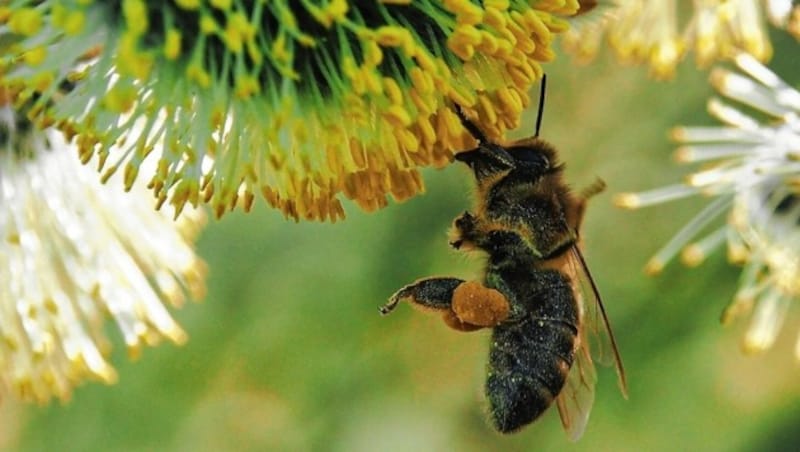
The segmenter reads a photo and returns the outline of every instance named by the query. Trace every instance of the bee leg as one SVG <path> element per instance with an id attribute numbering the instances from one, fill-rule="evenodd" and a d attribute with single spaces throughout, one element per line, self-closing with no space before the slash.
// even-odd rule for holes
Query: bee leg
<path id="1" fill-rule="evenodd" d="M 479 222 L 476 216 L 468 211 L 466 211 L 454 220 L 451 230 L 451 239 L 449 245 L 455 249 L 459 249 L 463 248 L 468 249 L 472 247 L 481 234 L 479 230 Z"/>
<path id="2" fill-rule="evenodd" d="M 607 188 L 607 184 L 601 178 L 597 178 L 592 184 L 584 188 L 580 193 L 580 197 L 587 200 L 596 195 L 602 192 Z"/>
<path id="3" fill-rule="evenodd" d="M 464 322 L 460 319 L 458 317 L 452 310 L 443 311 L 442 318 L 446 325 L 455 330 L 463 332 L 469 332 L 479 330 L 485 327 Z"/>
<path id="4" fill-rule="evenodd" d="M 476 281 L 468 281 L 461 284 L 454 290 L 451 310 L 462 323 L 483 327 L 494 327 L 508 318 L 510 307 L 508 300 L 502 293 L 492 288 L 488 288 Z"/>
<path id="5" fill-rule="evenodd" d="M 497 290 L 488 288 L 477 282 L 471 281 L 467 282 L 457 278 L 440 277 L 423 279 L 404 287 L 391 296 L 388 303 L 379 309 L 383 316 L 391 312 L 401 300 L 407 299 L 415 306 L 442 312 L 444 322 L 452 328 L 461 331 L 471 331 L 486 327 L 493 327 L 508 317 L 510 306 L 506 298 Z"/>
<path id="6" fill-rule="evenodd" d="M 441 311 L 450 310 L 453 293 L 458 286 L 465 281 L 457 278 L 447 277 L 433 277 L 419 280 L 402 288 L 390 297 L 389 302 L 380 308 L 381 314 L 385 315 L 391 312 L 401 300 L 407 299 L 413 304 L 425 308 Z"/>
<path id="7" fill-rule="evenodd" d="M 606 184 L 603 180 L 598 178 L 595 182 L 583 189 L 580 193 L 575 203 L 571 205 L 567 212 L 567 216 L 568 224 L 572 225 L 575 231 L 579 231 L 582 223 L 586 208 L 589 199 L 605 190 Z"/>

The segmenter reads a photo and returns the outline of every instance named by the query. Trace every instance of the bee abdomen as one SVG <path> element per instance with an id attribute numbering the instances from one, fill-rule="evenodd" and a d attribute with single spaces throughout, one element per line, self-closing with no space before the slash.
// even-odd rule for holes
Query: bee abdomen
<path id="1" fill-rule="evenodd" d="M 569 326 L 557 321 L 532 320 L 512 325 L 505 325 L 495 328 L 491 347 L 486 389 L 493 423 L 496 429 L 503 433 L 513 432 L 535 420 L 550 406 L 557 395 L 561 392 L 572 364 L 575 333 Z"/>

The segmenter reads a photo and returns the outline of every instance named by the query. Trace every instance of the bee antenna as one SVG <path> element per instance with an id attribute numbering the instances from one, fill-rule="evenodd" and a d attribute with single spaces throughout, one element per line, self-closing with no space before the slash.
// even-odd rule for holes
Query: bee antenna
<path id="1" fill-rule="evenodd" d="M 470 120 L 466 116 L 461 106 L 457 104 L 454 104 L 454 110 L 459 118 L 462 124 L 479 143 L 487 143 L 489 142 L 487 138 L 481 130 Z"/>
<path id="2" fill-rule="evenodd" d="M 540 128 L 543 116 L 544 105 L 546 88 L 546 74 L 543 74 L 541 81 L 540 93 L 538 110 L 534 137 L 537 138 L 539 137 Z"/>

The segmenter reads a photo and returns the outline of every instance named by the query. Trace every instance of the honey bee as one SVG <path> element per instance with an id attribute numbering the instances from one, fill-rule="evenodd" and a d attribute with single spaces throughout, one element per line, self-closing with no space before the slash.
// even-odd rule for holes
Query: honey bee
<path id="1" fill-rule="evenodd" d="M 624 369 L 598 291 L 579 248 L 579 231 L 588 199 L 605 188 L 601 180 L 575 196 L 562 180 L 563 166 L 557 162 L 556 149 L 538 137 L 542 103 L 535 136 L 505 146 L 491 142 L 457 105 L 456 111 L 463 125 L 479 143 L 476 148 L 456 154 L 455 159 L 468 165 L 477 181 L 477 201 L 474 212 L 466 211 L 453 221 L 450 245 L 458 250 L 481 250 L 488 255 L 483 281 L 467 281 L 453 277 L 435 277 L 421 279 L 398 290 L 380 310 L 385 316 L 403 299 L 419 307 L 441 312 L 447 325 L 461 332 L 492 328 L 485 392 L 493 425 L 500 433 L 512 433 L 534 421 L 555 401 L 563 425 L 571 440 L 578 440 L 584 431 L 593 402 L 596 377 L 593 361 L 615 365 L 622 394 L 627 397 Z"/>

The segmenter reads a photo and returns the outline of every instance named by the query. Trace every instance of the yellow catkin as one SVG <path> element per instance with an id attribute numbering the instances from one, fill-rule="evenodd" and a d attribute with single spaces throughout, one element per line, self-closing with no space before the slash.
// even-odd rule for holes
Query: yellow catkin
<path id="1" fill-rule="evenodd" d="M 416 40 L 421 33 L 387 17 L 386 25 L 370 28 L 352 14 L 368 6 L 340 0 L 292 3 L 278 0 L 263 8 L 279 25 L 268 36 L 251 22 L 250 8 L 232 0 L 175 0 L 179 9 L 195 11 L 197 36 L 186 36 L 182 27 L 148 24 L 153 11 L 144 0 L 123 0 L 124 29 L 107 45 L 123 83 L 104 87 L 101 112 L 89 112 L 80 125 L 60 117 L 40 120 L 58 122 L 79 143 L 81 160 L 109 159 L 105 174 L 124 166 L 126 184 L 137 177 L 139 161 L 111 156 L 105 143 L 112 142 L 123 148 L 152 149 L 158 138 L 126 141 L 127 133 L 107 137 L 93 125 L 108 122 L 108 113 L 159 112 L 161 99 L 140 88 L 150 86 L 166 65 L 181 61 L 185 84 L 195 97 L 168 107 L 167 116 L 177 121 L 166 128 L 166 152 L 149 184 L 159 202 L 168 202 L 179 211 L 187 203 L 209 202 L 218 216 L 236 207 L 252 208 L 254 191 L 290 218 L 333 219 L 344 213 L 337 198 L 341 193 L 369 210 L 385 205 L 387 194 L 402 200 L 423 190 L 417 166 L 447 164 L 454 153 L 475 144 L 452 110 L 454 104 L 466 108 L 488 135 L 499 139 L 509 127 L 519 122 L 520 113 L 529 103 L 527 92 L 542 74 L 540 63 L 552 58 L 551 39 L 566 24 L 550 13 L 564 14 L 578 7 L 574 0 L 542 0 L 531 6 L 506 0 L 444 0 L 441 5 L 454 19 L 444 28 L 446 41 L 433 45 Z M 309 73 L 295 61 L 303 46 L 329 51 L 330 36 L 350 47 L 331 53 L 320 73 L 331 83 L 321 98 L 294 102 L 301 86 L 309 86 Z M 86 7 L 65 3 L 52 7 L 52 26 L 80 37 L 92 26 Z M 38 9 L 13 8 L 7 12 L 7 25 L 23 35 L 43 27 Z M 206 61 L 203 49 L 214 41 L 229 55 L 231 78 Z M 54 67 L 52 55 L 43 48 L 30 48 L 20 55 L 28 67 Z M 314 20 L 326 30 L 324 38 L 300 27 L 298 8 L 303 8 L 303 20 Z M 36 76 L 43 81 L 37 88 L 45 89 L 60 79 L 39 69 L 23 85 L 28 88 Z M 276 85 L 264 84 L 263 68 L 268 66 L 283 79 Z M 151 45 L 149 33 L 162 33 L 161 46 Z M 87 72 L 72 71 L 76 81 L 91 80 Z M 209 168 L 199 169 L 201 152 L 206 153 Z M 410 4 L 402 0 L 384 0 L 384 4 Z M 194 137 L 181 136 L 183 129 Z"/>

